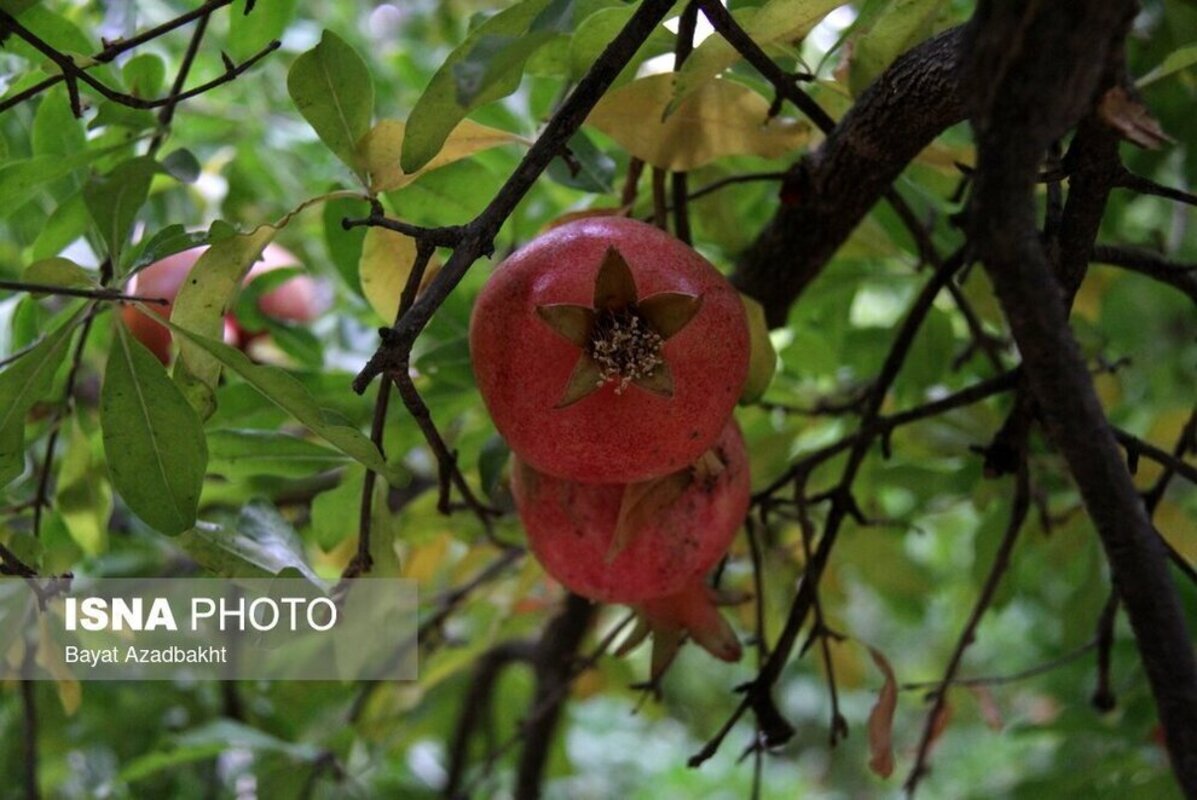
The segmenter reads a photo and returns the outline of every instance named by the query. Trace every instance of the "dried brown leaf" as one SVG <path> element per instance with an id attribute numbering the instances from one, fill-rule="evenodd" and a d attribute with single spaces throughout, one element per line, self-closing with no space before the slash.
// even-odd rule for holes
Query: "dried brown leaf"
<path id="1" fill-rule="evenodd" d="M 1145 149 L 1158 149 L 1164 145 L 1174 141 L 1162 129 L 1158 122 L 1140 101 L 1126 92 L 1122 87 L 1117 86 L 1105 92 L 1099 104 L 1098 111 L 1100 117 L 1129 141 Z"/>
<path id="2" fill-rule="evenodd" d="M 988 727 L 994 731 L 1001 731 L 1004 726 L 1004 720 L 1001 711 L 991 690 L 986 685 L 974 685 L 969 687 L 977 700 L 982 717 Z"/>
<path id="3" fill-rule="evenodd" d="M 869 651 L 875 664 L 884 675 L 885 681 L 877 700 L 869 716 L 867 725 L 870 753 L 869 767 L 876 774 L 887 779 L 894 771 L 894 760 L 892 734 L 893 721 L 897 703 L 898 688 L 894 672 L 889 662 L 881 652 L 869 646 Z"/>

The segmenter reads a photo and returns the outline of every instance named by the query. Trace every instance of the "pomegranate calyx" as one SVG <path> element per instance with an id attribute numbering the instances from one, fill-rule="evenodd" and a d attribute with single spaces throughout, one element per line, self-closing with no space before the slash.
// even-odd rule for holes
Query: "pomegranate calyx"
<path id="1" fill-rule="evenodd" d="M 608 383 L 615 383 L 618 395 L 631 384 L 661 397 L 672 398 L 674 390 L 673 376 L 661 352 L 666 341 L 687 326 L 701 308 L 702 297 L 674 292 L 662 292 L 640 301 L 635 282 L 627 262 L 617 249 L 611 245 L 607 250 L 596 277 L 592 307 L 569 304 L 549 304 L 536 307 L 537 316 L 553 331 L 579 348 L 581 352 L 556 408 L 564 408 L 582 399 Z"/>

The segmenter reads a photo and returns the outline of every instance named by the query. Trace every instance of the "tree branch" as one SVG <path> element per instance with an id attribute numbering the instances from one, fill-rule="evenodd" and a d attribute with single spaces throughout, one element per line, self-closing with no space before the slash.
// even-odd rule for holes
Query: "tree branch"
<path id="1" fill-rule="evenodd" d="M 942 131 L 965 118 L 964 106 L 958 92 L 956 70 L 961 29 L 952 29 L 932 38 L 902 56 L 871 85 L 818 148 L 795 165 L 782 189 L 782 206 L 740 260 L 732 279 L 739 289 L 763 303 L 770 327 L 784 324 L 790 306 L 819 273 L 865 215 L 888 190 L 909 162 Z"/>
<path id="2" fill-rule="evenodd" d="M 968 28 L 965 86 L 969 87 L 978 151 L 973 200 L 969 213 L 970 243 L 984 262 L 1023 357 L 1029 387 L 1036 400 L 1050 441 L 1066 460 L 1105 547 L 1117 590 L 1125 603 L 1155 698 L 1176 775 L 1185 793 L 1197 794 L 1197 662 L 1162 549 L 1123 463 L 1078 346 L 1068 327 L 1065 308 L 1036 231 L 1034 194 L 1041 154 L 1091 107 L 1107 55 L 1124 34 L 1135 7 L 1131 0 L 1108 0 L 1083 5 L 982 1 Z"/>
<path id="3" fill-rule="evenodd" d="M 1173 287 L 1186 294 L 1193 302 L 1197 304 L 1197 264 L 1177 264 L 1166 259 L 1163 255 L 1143 249 L 1118 245 L 1099 245 L 1094 246 L 1092 253 L 1092 261 L 1119 267 L 1147 276 Z"/>
<path id="4" fill-rule="evenodd" d="M 533 800 L 540 797 L 541 780 L 568 686 L 574 675 L 572 662 L 593 618 L 595 606 L 578 595 L 570 594 L 561 613 L 550 622 L 537 645 L 533 658 L 536 680 L 536 687 L 532 706 L 539 714 L 524 730 L 524 746 L 518 767 L 514 795 L 517 800 Z"/>

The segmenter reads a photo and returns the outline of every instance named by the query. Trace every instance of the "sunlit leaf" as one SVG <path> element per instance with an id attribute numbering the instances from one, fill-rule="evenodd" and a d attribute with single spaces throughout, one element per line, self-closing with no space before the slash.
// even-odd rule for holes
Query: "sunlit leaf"
<path id="1" fill-rule="evenodd" d="M 108 154 L 130 145 L 119 144 L 107 148 L 77 151 L 68 155 L 57 155 L 37 156 L 8 163 L 0 167 L 0 197 L 4 198 L 6 213 L 13 213 L 34 197 L 46 184 L 70 174 L 75 171 Z"/>
<path id="2" fill-rule="evenodd" d="M 224 316 L 239 288 L 244 277 L 276 233 L 275 227 L 265 225 L 248 234 L 231 236 L 214 242 L 195 263 L 178 293 L 171 314 L 172 321 L 181 327 L 200 336 L 221 338 L 224 327 Z M 203 418 L 209 416 L 214 408 L 214 395 L 221 369 L 221 363 L 203 348 L 195 345 L 189 340 L 177 340 L 180 348 L 180 355 L 174 371 L 174 379 Z"/>
<path id="3" fill-rule="evenodd" d="M 1176 49 L 1169 53 L 1160 64 L 1139 78 L 1136 82 L 1136 87 L 1142 89 L 1158 81 L 1197 64 L 1197 44 L 1192 44 Z"/>
<path id="4" fill-rule="evenodd" d="M 777 368 L 777 354 L 770 337 L 763 307 L 760 303 L 746 295 L 740 294 L 745 309 L 750 337 L 750 354 L 748 375 L 738 400 L 742 403 L 750 403 L 760 398 L 771 383 Z"/>
<path id="5" fill-rule="evenodd" d="M 339 36 L 326 30 L 317 46 L 296 59 L 288 74 L 288 91 L 297 108 L 329 149 L 348 166 L 364 178 L 364 167 L 357 144 L 369 130 L 374 102 L 373 78 L 361 56 Z"/>
<path id="6" fill-rule="evenodd" d="M 400 164 L 406 127 L 405 123 L 397 120 L 382 120 L 368 133 L 362 142 L 362 150 L 372 189 L 376 192 L 390 191 L 407 185 L 427 172 L 468 157 L 483 150 L 506 144 L 526 141 L 516 135 L 464 119 L 449 134 L 440 150 L 422 167 L 410 173 L 405 172 Z"/>
<path id="7" fill-rule="evenodd" d="M 933 32 L 932 26 L 947 0 L 896 0 L 876 18 L 868 29 L 854 37 L 849 68 L 849 85 L 853 95 L 857 96 L 900 55 L 926 38 Z"/>
<path id="8" fill-rule="evenodd" d="M 608 134 L 634 155 L 659 168 L 680 171 L 690 170 L 725 156 L 749 154 L 772 158 L 793 154 L 809 140 L 809 124 L 769 118 L 769 101 L 744 85 L 722 80 L 709 81 L 691 93 L 673 113 L 663 120 L 663 114 L 673 94 L 673 74 L 662 74 L 640 79 L 605 95 L 588 118 L 588 123 Z"/>
<path id="9" fill-rule="evenodd" d="M 444 62 L 433 77 L 408 118 L 400 162 L 403 172 L 411 174 L 426 166 L 437 154 L 454 128 L 474 109 L 508 95 L 519 86 L 524 63 L 537 47 L 558 34 L 548 30 L 525 36 L 533 22 L 549 4 L 550 0 L 524 0 L 491 17 L 474 29 Z"/>
<path id="10" fill-rule="evenodd" d="M 844 4 L 842 0 L 770 0 L 758 9 L 750 8 L 735 12 L 736 19 L 755 42 L 763 47 L 774 43 L 802 39 L 827 13 Z M 740 54 L 722 37 L 717 35 L 706 38 L 686 60 L 679 74 L 672 101 L 668 105 L 669 114 L 675 112 L 692 92 L 696 91 L 741 59 Z"/>
<path id="11" fill-rule="evenodd" d="M 394 321 L 399 305 L 401 295 L 416 261 L 417 249 L 413 239 L 400 233 L 379 227 L 370 227 L 366 234 L 359 265 L 359 278 L 363 293 L 377 315 L 388 324 Z M 432 273 L 426 268 L 425 279 Z"/>

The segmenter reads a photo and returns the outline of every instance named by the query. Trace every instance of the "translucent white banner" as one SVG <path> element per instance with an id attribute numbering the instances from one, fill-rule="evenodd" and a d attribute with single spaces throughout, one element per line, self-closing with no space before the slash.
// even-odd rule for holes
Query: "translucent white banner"
<path id="1" fill-rule="evenodd" d="M 360 578 L 327 589 L 304 579 L 76 579 L 69 582 L 4 577 L 0 582 L 0 679 L 55 680 L 408 680 L 416 678 L 417 590 L 414 580 Z"/>

